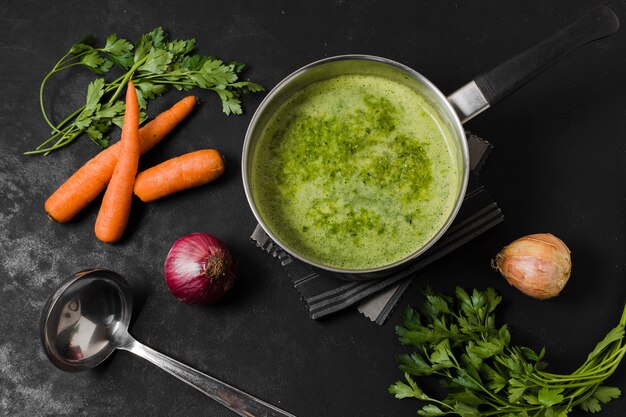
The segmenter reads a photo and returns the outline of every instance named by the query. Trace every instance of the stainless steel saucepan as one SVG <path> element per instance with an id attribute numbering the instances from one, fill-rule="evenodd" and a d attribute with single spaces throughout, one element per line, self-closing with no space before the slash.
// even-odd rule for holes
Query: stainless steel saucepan
<path id="1" fill-rule="evenodd" d="M 375 278 L 405 266 L 426 251 L 443 235 L 454 219 L 464 198 L 470 169 L 467 142 L 462 124 L 492 106 L 568 54 L 584 44 L 607 36 L 615 32 L 619 26 L 618 18 L 610 9 L 600 6 L 589 11 L 579 19 L 533 47 L 479 76 L 447 97 L 424 76 L 403 64 L 384 58 L 367 55 L 346 55 L 327 58 L 309 64 L 289 75 L 271 90 L 254 114 L 246 134 L 242 157 L 243 182 L 248 202 L 256 218 L 268 235 L 294 257 L 318 268 L 336 273 L 345 278 L 360 279 Z M 251 176 L 252 159 L 265 126 L 277 109 L 298 91 L 316 82 L 346 74 L 356 74 L 380 76 L 406 85 L 421 95 L 435 110 L 452 137 L 453 152 L 459 165 L 460 187 L 453 210 L 447 214 L 447 221 L 429 242 L 410 255 L 391 264 L 372 269 L 360 270 L 347 270 L 321 264 L 304 256 L 293 249 L 270 228 L 258 209 L 251 187 Z"/>

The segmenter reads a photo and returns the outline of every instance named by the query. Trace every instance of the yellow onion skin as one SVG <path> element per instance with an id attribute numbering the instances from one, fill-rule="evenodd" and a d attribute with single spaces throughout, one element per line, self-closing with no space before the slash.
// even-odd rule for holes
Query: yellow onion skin
<path id="1" fill-rule="evenodd" d="M 543 300 L 557 296 L 568 282 L 571 272 L 571 253 L 568 247 L 557 237 L 548 233 L 526 235 L 514 241 L 502 249 L 492 261 L 492 266 L 499 271 L 508 282 L 526 295 Z"/>

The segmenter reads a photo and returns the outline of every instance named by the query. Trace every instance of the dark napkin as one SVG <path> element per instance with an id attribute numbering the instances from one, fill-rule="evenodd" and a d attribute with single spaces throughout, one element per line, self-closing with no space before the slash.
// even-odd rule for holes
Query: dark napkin
<path id="1" fill-rule="evenodd" d="M 281 264 L 285 273 L 292 281 L 309 311 L 311 318 L 318 319 L 353 306 L 358 306 L 360 312 L 378 324 L 383 324 L 395 307 L 418 271 L 498 224 L 504 219 L 501 211 L 478 180 L 478 173 L 492 147 L 488 142 L 468 132 L 471 173 L 464 201 L 454 221 L 438 242 L 404 269 L 376 279 L 364 281 L 347 281 L 338 279 L 336 275 L 322 271 L 293 258 L 279 246 L 257 225 L 251 237 L 258 247 L 277 259 Z"/>

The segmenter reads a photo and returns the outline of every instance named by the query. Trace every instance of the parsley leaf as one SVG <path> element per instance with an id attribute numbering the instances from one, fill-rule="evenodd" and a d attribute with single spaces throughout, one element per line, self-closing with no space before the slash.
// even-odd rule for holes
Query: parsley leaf
<path id="1" fill-rule="evenodd" d="M 431 375 L 435 371 L 419 352 L 414 352 L 410 354 L 399 355 L 396 359 L 400 364 L 399 368 L 406 373 L 417 376 Z"/>
<path id="2" fill-rule="evenodd" d="M 125 110 L 125 102 L 119 100 L 110 104 L 108 103 L 102 106 L 98 110 L 97 117 L 102 119 L 106 118 L 110 119 L 120 115 L 123 115 Z"/>
<path id="3" fill-rule="evenodd" d="M 113 64 L 109 59 L 105 59 L 99 54 L 97 50 L 93 49 L 84 54 L 81 58 L 80 61 L 81 64 L 97 74 L 103 74 L 109 71 Z"/>
<path id="4" fill-rule="evenodd" d="M 110 60 L 121 68 L 126 70 L 130 69 L 133 63 L 133 53 L 132 55 L 133 46 L 130 42 L 122 38 L 118 38 L 116 34 L 112 34 L 107 37 L 105 46 L 101 50 L 107 53 Z"/>
<path id="5" fill-rule="evenodd" d="M 165 33 L 161 27 L 156 27 L 153 31 L 148 33 L 141 36 L 135 48 L 134 62 L 136 63 L 141 61 L 152 50 L 161 48 L 162 45 L 165 38 Z"/>
<path id="6" fill-rule="evenodd" d="M 540 404 L 546 407 L 550 407 L 557 404 L 561 403 L 564 399 L 563 395 L 561 395 L 564 389 L 553 389 L 543 388 L 539 390 L 537 397 Z"/>
<path id="7" fill-rule="evenodd" d="M 212 89 L 218 94 L 222 102 L 222 108 L 224 113 L 228 115 L 233 114 L 242 114 L 241 101 L 237 98 L 236 94 L 231 91 L 225 89 L 217 88 Z"/>
<path id="8" fill-rule="evenodd" d="M 399 399 L 412 397 L 423 400 L 427 400 L 429 398 L 417 385 L 414 381 L 409 375 L 405 373 L 405 377 L 406 383 L 399 381 L 389 387 L 389 392 Z"/>
<path id="9" fill-rule="evenodd" d="M 453 297 L 433 293 L 429 288 L 424 291 L 424 301 L 419 309 L 406 306 L 402 316 L 402 323 L 395 328 L 402 345 L 411 346 L 414 351 L 396 356 L 400 370 L 404 373 L 406 382 L 399 381 L 389 387 L 389 392 L 399 398 L 415 398 L 426 403 L 417 413 L 425 416 L 456 415 L 470 417 L 483 415 L 565 417 L 576 406 L 585 411 L 596 412 L 601 411 L 601 405 L 619 397 L 622 392 L 617 388 L 600 385 L 616 370 L 626 352 L 624 329 L 626 325 L 626 305 L 623 311 L 621 320 L 592 351 L 583 365 L 571 374 L 562 375 L 543 372 L 547 365 L 542 361 L 546 349 L 537 350 L 511 344 L 511 333 L 507 324 L 496 328 L 495 311 L 502 299 L 493 289 L 468 291 L 457 287 Z M 430 397 L 420 390 L 412 377 L 438 376 L 441 384 L 448 392 L 442 400 Z"/>
<path id="10" fill-rule="evenodd" d="M 432 404 L 427 404 L 429 405 L 425 405 L 422 409 L 418 411 L 418 414 L 422 416 L 431 417 L 442 416 L 447 414 L 438 407 Z"/>
<path id="11" fill-rule="evenodd" d="M 84 52 L 89 51 L 93 49 L 93 45 L 96 41 L 94 37 L 89 34 L 72 46 L 69 52 L 71 54 L 78 55 Z"/>
<path id="12" fill-rule="evenodd" d="M 395 398 L 399 399 L 412 397 L 416 397 L 414 392 L 412 388 L 408 385 L 403 382 L 399 381 L 389 387 L 389 392 L 395 396 Z"/>
<path id="13" fill-rule="evenodd" d="M 166 50 L 160 49 L 151 49 L 145 56 L 145 62 L 137 68 L 137 72 L 139 76 L 143 75 L 162 74 L 166 71 L 172 59 L 172 54 Z"/>
<path id="14" fill-rule="evenodd" d="M 580 403 L 580 408 L 585 411 L 593 413 L 601 411 L 601 407 L 599 402 L 596 398 L 592 397 L 588 397 L 584 401 Z"/>
<path id="15" fill-rule="evenodd" d="M 618 326 L 610 330 L 603 340 L 598 343 L 592 352 L 588 355 L 588 360 L 592 360 L 598 356 L 604 351 L 612 344 L 617 341 L 623 340 L 624 334 L 624 326 Z"/>
<path id="16" fill-rule="evenodd" d="M 96 38 L 87 36 L 73 45 L 67 53 L 44 78 L 40 86 L 40 105 L 44 119 L 52 129 L 52 136 L 39 145 L 36 149 L 25 154 L 48 154 L 69 144 L 84 133 L 100 147 L 108 146 L 107 133 L 112 125 L 120 125 L 124 109 L 118 105 L 118 99 L 131 77 L 137 89 L 139 103 L 142 110 L 147 109 L 150 101 L 168 92 L 170 88 L 187 91 L 197 88 L 215 93 L 220 100 L 223 113 L 227 115 L 243 113 L 241 95 L 265 91 L 261 85 L 247 80 L 241 80 L 239 75 L 245 66 L 238 62 L 227 63 L 212 56 L 195 54 L 196 39 L 169 40 L 166 32 L 160 26 L 141 36 L 135 44 L 114 34 L 108 35 L 103 47 L 96 47 Z M 125 72 L 122 76 L 110 81 L 100 77 L 89 84 L 86 103 L 57 125 L 52 123 L 45 111 L 43 93 L 46 82 L 52 75 L 76 66 L 77 64 L 99 75 L 106 75 L 114 66 Z"/>
<path id="17" fill-rule="evenodd" d="M 614 399 L 618 399 L 621 395 L 621 391 L 619 388 L 604 386 L 600 386 L 593 392 L 593 397 L 597 399 L 603 403 L 607 403 Z"/>
<path id="18" fill-rule="evenodd" d="M 166 93 L 168 90 L 167 86 L 160 84 L 155 84 L 143 82 L 139 82 L 135 84 L 137 91 L 137 95 L 140 109 L 144 109 L 147 108 L 148 102 L 153 99 Z"/>
<path id="19" fill-rule="evenodd" d="M 85 111 L 89 111 L 92 113 L 96 109 L 98 104 L 104 93 L 104 79 L 98 78 L 89 84 L 87 94 L 85 109 Z"/>
<path id="20" fill-rule="evenodd" d="M 449 402 L 455 401 L 461 403 L 475 407 L 485 403 L 485 401 L 471 391 L 469 389 L 465 391 L 455 392 L 448 395 Z"/>
<path id="21" fill-rule="evenodd" d="M 95 143 L 102 148 L 108 147 L 108 138 L 104 136 L 103 131 L 106 128 L 108 128 L 109 124 L 103 123 L 92 123 L 86 130 L 88 137 Z"/>
<path id="22" fill-rule="evenodd" d="M 481 417 L 482 414 L 481 414 L 477 408 L 471 406 L 460 402 L 454 405 L 454 412 L 460 416 L 465 417 Z"/>
<path id="23" fill-rule="evenodd" d="M 168 42 L 165 46 L 166 50 L 170 52 L 175 57 L 183 56 L 189 53 L 195 49 L 196 43 L 196 39 L 189 39 L 185 40 L 177 40 Z"/>

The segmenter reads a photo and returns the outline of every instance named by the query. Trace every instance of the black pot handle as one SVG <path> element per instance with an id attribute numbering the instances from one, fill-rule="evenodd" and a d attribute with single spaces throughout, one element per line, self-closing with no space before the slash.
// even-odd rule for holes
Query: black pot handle
<path id="1" fill-rule="evenodd" d="M 527 50 L 511 58 L 489 71 L 478 76 L 471 82 L 454 93 L 449 98 L 462 120 L 466 121 L 487 108 L 495 104 L 544 71 L 562 58 L 586 43 L 603 38 L 612 34 L 619 28 L 619 19 L 612 10 L 604 6 L 598 6 L 588 12 L 574 22 Z M 475 107 L 484 97 L 483 109 L 473 109 L 471 104 L 468 108 L 467 103 L 454 103 L 462 98 L 467 100 L 468 96 Z M 465 110 L 457 108 L 459 104 L 466 106 Z M 477 87 L 478 91 L 471 91 Z"/>

